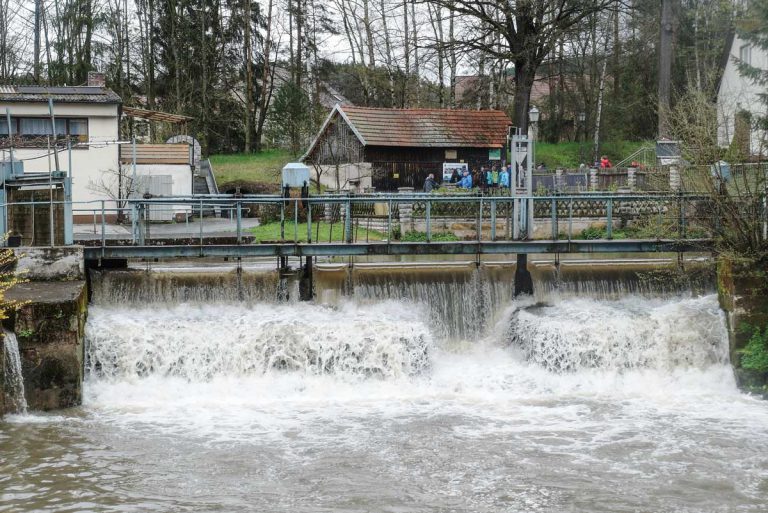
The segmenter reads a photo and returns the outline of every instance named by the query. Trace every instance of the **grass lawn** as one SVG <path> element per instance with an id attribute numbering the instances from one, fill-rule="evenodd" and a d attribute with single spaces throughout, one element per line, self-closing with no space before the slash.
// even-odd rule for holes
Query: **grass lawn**
<path id="1" fill-rule="evenodd" d="M 312 241 L 328 242 L 330 236 L 330 240 L 335 242 L 342 241 L 344 237 L 344 225 L 339 222 L 332 224 L 323 222 L 319 223 L 312 222 Z M 250 229 L 257 241 L 273 241 L 280 240 L 280 222 L 272 222 Z M 366 230 L 362 227 L 358 228 L 352 226 L 354 240 L 362 242 L 366 241 L 366 233 L 369 241 L 377 241 L 382 240 L 386 237 L 385 233 L 372 230 Z M 294 240 L 294 223 L 291 221 L 285 221 L 285 240 L 291 241 Z M 298 240 L 306 242 L 307 238 L 307 223 L 298 223 Z M 318 233 L 318 224 L 319 226 L 319 236 Z"/>
<path id="2" fill-rule="evenodd" d="M 593 144 L 591 140 L 580 143 L 576 142 L 566 142 L 554 144 L 542 142 L 536 143 L 535 154 L 536 164 L 544 162 L 548 169 L 565 168 L 578 168 L 582 162 L 589 166 L 592 162 Z M 617 164 L 622 160 L 643 146 L 654 147 L 654 141 L 615 141 L 601 143 L 600 155 L 607 155 L 613 164 Z"/>
<path id="3" fill-rule="evenodd" d="M 274 149 L 255 154 L 224 154 L 212 155 L 210 159 L 217 182 L 220 186 L 229 182 L 242 181 L 273 183 L 280 183 L 280 170 L 286 163 L 297 160 L 286 150 Z"/>

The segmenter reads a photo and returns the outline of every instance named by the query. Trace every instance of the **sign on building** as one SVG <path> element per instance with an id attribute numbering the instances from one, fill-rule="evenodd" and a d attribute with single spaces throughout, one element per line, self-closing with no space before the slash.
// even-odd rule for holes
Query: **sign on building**
<path id="1" fill-rule="evenodd" d="M 459 175 L 462 175 L 463 171 L 468 170 L 468 163 L 451 163 L 445 162 L 443 165 L 442 181 L 450 181 L 452 175 L 455 169 L 458 171 Z"/>

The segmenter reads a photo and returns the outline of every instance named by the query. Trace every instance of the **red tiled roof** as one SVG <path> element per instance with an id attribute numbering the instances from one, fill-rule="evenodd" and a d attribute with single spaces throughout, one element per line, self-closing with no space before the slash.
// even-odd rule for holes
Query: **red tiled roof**
<path id="1" fill-rule="evenodd" d="M 508 128 L 512 123 L 504 112 L 488 110 L 414 109 L 390 109 L 358 107 L 345 105 L 338 107 L 349 120 L 353 127 L 368 146 L 429 147 L 503 147 L 506 142 Z"/>

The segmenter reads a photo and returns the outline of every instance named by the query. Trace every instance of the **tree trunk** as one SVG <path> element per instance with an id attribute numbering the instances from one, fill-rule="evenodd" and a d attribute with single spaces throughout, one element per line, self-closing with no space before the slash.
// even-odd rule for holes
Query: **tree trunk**
<path id="1" fill-rule="evenodd" d="M 449 104 L 451 108 L 456 108 L 456 87 L 457 65 L 456 45 L 455 34 L 455 15 L 453 11 L 451 11 L 449 21 L 449 27 L 448 46 L 450 54 L 450 65 Z"/>
<path id="2" fill-rule="evenodd" d="M 415 1 L 411 1 L 411 28 L 413 40 L 414 62 L 415 96 L 415 103 L 418 108 L 421 102 L 420 93 L 420 67 L 418 47 L 419 47 L 418 40 L 418 30 L 416 20 Z"/>
<path id="3" fill-rule="evenodd" d="M 535 66 L 529 61 L 520 59 L 515 61 L 515 81 L 516 85 L 513 103 L 514 106 L 512 124 L 521 133 L 526 135 L 528 128 L 528 114 L 530 102 L 530 97 L 535 76 Z"/>
<path id="4" fill-rule="evenodd" d="M 658 99 L 658 134 L 659 138 L 668 136 L 668 117 L 670 105 L 671 74 L 673 46 L 675 27 L 673 0 L 662 0 L 662 13 L 661 20 L 659 54 Z"/>
<path id="5" fill-rule="evenodd" d="M 263 58 L 262 83 L 260 106 L 255 137 L 256 151 L 261 151 L 262 145 L 263 128 L 268 113 L 269 105 L 273 89 L 274 71 L 270 64 L 272 31 L 273 21 L 273 0 L 268 0 L 267 17 L 265 21 L 265 38 Z"/>
<path id="6" fill-rule="evenodd" d="M 254 108 L 254 89 L 252 59 L 251 32 L 251 0 L 245 0 L 244 17 L 244 53 L 246 72 L 246 104 L 244 126 L 244 149 L 245 153 L 250 153 L 251 149 L 252 120 Z"/>
<path id="7" fill-rule="evenodd" d="M 386 57 L 385 56 L 388 74 L 388 81 L 390 101 L 390 106 L 395 108 L 396 102 L 394 83 L 392 56 L 392 49 L 391 40 L 387 24 L 387 18 L 385 0 L 380 0 L 381 18 L 384 36 Z"/>

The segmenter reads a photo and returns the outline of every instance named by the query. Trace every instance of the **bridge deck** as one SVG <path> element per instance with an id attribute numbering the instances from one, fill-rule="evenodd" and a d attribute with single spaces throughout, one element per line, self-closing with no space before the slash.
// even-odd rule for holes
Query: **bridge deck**
<path id="1" fill-rule="evenodd" d="M 710 239 L 604 240 L 544 240 L 480 242 L 472 241 L 446 242 L 418 242 L 328 243 L 292 243 L 205 245 L 157 245 L 93 246 L 84 248 L 86 259 L 212 257 L 304 256 L 354 256 L 377 255 L 500 254 L 590 253 L 710 252 L 714 246 Z"/>

